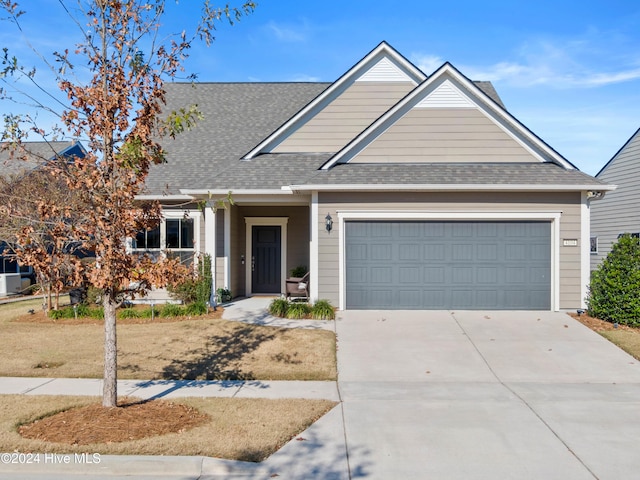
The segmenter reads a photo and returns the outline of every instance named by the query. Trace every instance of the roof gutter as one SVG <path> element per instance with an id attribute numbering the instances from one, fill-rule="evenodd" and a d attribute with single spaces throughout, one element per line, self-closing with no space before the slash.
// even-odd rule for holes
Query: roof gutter
<path id="1" fill-rule="evenodd" d="M 435 191 L 441 192 L 448 191 L 547 191 L 551 192 L 560 191 L 582 191 L 595 192 L 604 192 L 616 190 L 617 185 L 581 185 L 517 184 L 482 184 L 478 185 L 474 184 L 366 184 L 323 185 L 293 185 L 281 187 L 283 192 L 303 192 L 316 191 L 320 192 L 337 191 L 418 191 L 422 192 Z"/>
<path id="2" fill-rule="evenodd" d="M 230 194 L 235 195 L 272 195 L 293 194 L 294 192 L 288 189 L 286 191 L 283 186 L 281 189 L 181 189 L 180 192 L 185 195 L 194 196 L 210 195 L 215 196 L 225 196 Z"/>
<path id="3" fill-rule="evenodd" d="M 190 201 L 195 199 L 191 195 L 171 194 L 166 195 L 136 195 L 134 200 L 143 201 L 152 201 L 156 200 L 175 201 Z"/>

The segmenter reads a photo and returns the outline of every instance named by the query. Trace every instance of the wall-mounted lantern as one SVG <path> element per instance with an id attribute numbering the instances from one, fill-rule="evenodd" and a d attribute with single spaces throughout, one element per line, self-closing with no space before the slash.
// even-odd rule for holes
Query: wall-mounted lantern
<path id="1" fill-rule="evenodd" d="M 331 215 L 330 216 L 329 212 L 325 218 L 325 227 L 328 233 L 330 233 L 332 229 L 333 221 Z"/>

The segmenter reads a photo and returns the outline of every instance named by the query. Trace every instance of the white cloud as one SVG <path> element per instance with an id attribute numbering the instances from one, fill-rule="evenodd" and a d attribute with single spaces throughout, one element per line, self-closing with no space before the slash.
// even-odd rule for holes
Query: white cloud
<path id="1" fill-rule="evenodd" d="M 557 89 L 574 88 L 592 88 L 640 80 L 640 56 L 619 55 L 616 43 L 603 40 L 603 36 L 590 32 L 583 38 L 575 38 L 560 40 L 534 39 L 524 43 L 511 52 L 507 52 L 509 58 L 487 65 L 481 65 L 470 63 L 462 64 L 454 63 L 465 75 L 474 80 L 485 80 L 516 87 L 528 87 L 544 85 Z M 429 53 L 415 53 L 412 57 L 417 66 L 427 73 L 431 73 L 444 62 L 440 55 Z"/>
<path id="2" fill-rule="evenodd" d="M 298 42 L 303 42 L 307 40 L 307 28 L 306 24 L 297 27 L 279 25 L 272 21 L 266 25 L 267 30 L 273 34 L 279 41 L 295 43 Z"/>
<path id="3" fill-rule="evenodd" d="M 296 74 L 291 77 L 290 81 L 295 82 L 320 82 L 321 80 L 319 77 L 305 74 Z"/>
<path id="4" fill-rule="evenodd" d="M 427 54 L 412 54 L 410 58 L 413 63 L 421 70 L 428 75 L 444 64 L 446 62 L 440 56 Z"/>

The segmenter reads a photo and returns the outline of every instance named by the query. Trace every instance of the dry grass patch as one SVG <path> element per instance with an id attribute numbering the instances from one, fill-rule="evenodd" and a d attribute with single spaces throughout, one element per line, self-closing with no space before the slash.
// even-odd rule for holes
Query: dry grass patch
<path id="1" fill-rule="evenodd" d="M 638 360 L 640 360 L 640 329 L 636 327 L 632 327 L 624 325 L 614 325 L 613 323 L 594 318 L 586 314 L 578 315 L 571 312 L 571 316 L 607 339 L 631 355 Z"/>
<path id="2" fill-rule="evenodd" d="M 220 319 L 218 314 L 213 313 L 207 316 L 141 323 L 139 319 L 119 322 L 118 332 L 119 378 L 125 379 L 274 380 L 336 380 L 335 333 L 323 330 L 285 329 L 238 323 Z M 27 314 L 34 304 L 30 302 L 0 306 L 0 337 L 3 341 L 3 347 L 0 351 L 0 376 L 67 377 L 101 378 L 103 373 L 103 326 L 100 320 L 37 320 L 37 315 Z"/>
<path id="3" fill-rule="evenodd" d="M 245 461 L 261 461 L 269 456 L 331 409 L 336 403 L 326 400 L 280 399 L 187 398 L 178 400 L 181 407 L 170 401 L 174 408 L 184 408 L 188 415 L 195 416 L 204 421 L 198 425 L 172 433 L 163 433 L 149 437 L 130 440 L 132 424 L 137 424 L 139 430 L 156 422 L 162 409 L 152 409 L 148 412 L 139 411 L 115 430 L 111 424 L 110 443 L 97 442 L 84 444 L 57 443 L 45 440 L 24 438 L 18 432 L 19 426 L 28 424 L 60 412 L 95 404 L 96 398 L 85 397 L 0 395 L 0 451 L 38 452 L 43 453 L 93 453 L 123 455 L 199 455 Z M 86 411 L 79 410 L 74 429 L 88 431 L 98 428 L 97 419 L 92 416 L 86 416 Z M 49 424 L 49 430 L 61 430 L 61 425 Z M 114 440 L 119 430 L 121 441 Z M 138 405 L 153 405 L 154 401 Z"/>

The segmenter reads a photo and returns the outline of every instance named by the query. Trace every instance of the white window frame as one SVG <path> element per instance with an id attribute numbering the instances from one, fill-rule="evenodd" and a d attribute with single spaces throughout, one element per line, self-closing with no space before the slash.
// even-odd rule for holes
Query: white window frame
<path id="1" fill-rule="evenodd" d="M 195 255 L 196 253 L 201 251 L 200 238 L 201 218 L 202 212 L 198 210 L 178 210 L 162 211 L 162 219 L 160 223 L 160 248 L 132 248 L 133 244 L 133 238 L 127 242 L 129 251 L 138 253 L 145 252 L 149 252 L 166 254 L 167 251 L 174 252 L 191 252 Z M 166 248 L 166 220 L 184 219 L 187 218 L 193 220 L 194 228 L 193 248 Z"/>

